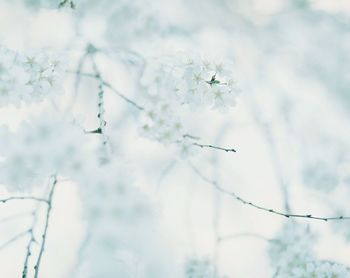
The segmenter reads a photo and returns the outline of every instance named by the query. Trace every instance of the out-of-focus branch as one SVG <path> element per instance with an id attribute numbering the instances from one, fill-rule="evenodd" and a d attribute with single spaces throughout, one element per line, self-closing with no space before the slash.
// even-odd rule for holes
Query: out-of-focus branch
<path id="1" fill-rule="evenodd" d="M 35 272 L 34 274 L 34 278 L 38 278 L 40 268 L 40 264 L 42 259 L 43 252 L 44 252 L 47 234 L 49 223 L 50 216 L 52 208 L 52 202 L 55 190 L 57 184 L 57 180 L 56 176 L 53 176 L 53 180 L 51 189 L 49 193 L 47 210 L 46 213 L 45 225 L 43 234 L 42 235 L 42 240 L 38 257 L 36 263 L 34 267 Z"/>
<path id="2" fill-rule="evenodd" d="M 159 179 L 158 177 L 157 187 L 157 191 L 159 191 L 161 186 L 161 184 L 163 180 L 166 176 L 176 165 L 177 162 L 178 161 L 174 160 L 172 161 L 164 168 L 160 174 Z"/>
<path id="3" fill-rule="evenodd" d="M 106 87 L 122 99 L 136 108 L 141 111 L 145 109 L 135 101 L 126 96 L 119 91 L 115 88 L 109 83 L 103 79 L 100 73 L 87 73 L 81 72 L 75 71 L 77 72 L 68 71 L 68 73 L 72 73 L 78 75 L 91 78 L 96 79 L 104 86 Z"/>
<path id="4" fill-rule="evenodd" d="M 40 202 L 44 202 L 46 203 L 49 201 L 47 200 L 42 198 L 30 196 L 11 196 L 13 197 L 9 197 L 4 199 L 0 199 L 0 202 L 5 203 L 12 200 L 32 200 Z"/>
<path id="5" fill-rule="evenodd" d="M 216 181 L 212 180 L 211 180 L 203 175 L 193 164 L 189 163 L 190 166 L 197 175 L 204 181 L 208 183 L 218 190 L 220 192 L 233 198 L 241 203 L 269 213 L 277 215 L 286 217 L 287 218 L 304 218 L 308 219 L 328 221 L 331 220 L 350 220 L 350 216 L 341 216 L 327 217 L 315 216 L 311 214 L 297 214 L 287 213 L 270 208 L 262 206 L 246 200 L 241 197 L 234 192 L 229 191 L 219 186 Z"/>
<path id="6" fill-rule="evenodd" d="M 81 81 L 82 73 L 81 75 L 86 60 L 90 54 L 89 55 L 88 46 L 86 50 L 78 61 L 76 72 L 76 75 L 74 81 L 74 86 L 73 95 L 69 105 L 68 104 L 67 111 L 68 111 L 72 110 L 76 102 L 79 92 L 79 88 Z"/>
<path id="7" fill-rule="evenodd" d="M 31 229 L 29 230 L 30 238 L 26 248 L 26 254 L 23 268 L 22 273 L 22 278 L 27 278 L 29 259 L 30 258 L 32 251 L 32 247 L 33 243 L 37 242 L 35 238 L 34 231 L 37 221 L 37 216 L 38 206 L 37 208 L 33 213 L 33 219 Z"/>
<path id="8" fill-rule="evenodd" d="M 258 106 L 256 103 L 255 99 L 251 99 L 251 108 L 253 116 L 255 121 L 259 127 L 267 142 L 269 148 L 269 152 L 271 156 L 272 162 L 277 180 L 281 189 L 284 201 L 284 206 L 287 213 L 289 213 L 291 210 L 289 199 L 289 193 L 288 188 L 289 184 L 287 179 L 284 177 L 281 165 L 279 154 L 275 145 L 274 138 L 272 133 L 269 127 L 264 123 L 259 114 Z"/>
<path id="9" fill-rule="evenodd" d="M 10 239 L 4 243 L 0 245 L 0 250 L 4 249 L 6 247 L 12 243 L 16 241 L 26 235 L 31 231 L 31 229 L 27 229 L 29 230 L 26 230 L 18 234 Z"/>

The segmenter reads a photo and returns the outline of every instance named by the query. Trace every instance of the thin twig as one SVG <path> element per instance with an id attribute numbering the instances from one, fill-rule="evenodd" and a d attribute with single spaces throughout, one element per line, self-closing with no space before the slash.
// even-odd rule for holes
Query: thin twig
<path id="1" fill-rule="evenodd" d="M 106 122 L 104 116 L 105 111 L 104 106 L 104 97 L 103 80 L 101 79 L 101 75 L 96 63 L 92 56 L 91 59 L 96 76 L 96 78 L 99 82 L 98 87 L 99 91 L 98 92 L 98 112 L 97 116 L 99 124 L 99 126 L 95 131 L 95 133 L 99 133 L 100 134 L 105 135 L 104 131 L 106 124 Z M 104 140 L 104 143 L 107 143 L 106 140 Z"/>
<path id="2" fill-rule="evenodd" d="M 102 83 L 102 85 L 106 87 L 125 101 L 130 104 L 136 108 L 141 111 L 144 110 L 144 107 L 143 107 L 135 102 L 135 101 L 129 98 L 120 92 L 116 89 L 108 82 L 103 79 L 100 74 L 86 73 L 80 72 L 68 71 L 68 73 L 71 73 L 79 75 L 86 77 L 97 79 Z"/>
<path id="3" fill-rule="evenodd" d="M 146 109 L 145 108 L 138 104 L 133 100 L 132 100 L 121 93 L 116 89 L 109 83 L 104 80 L 99 72 L 95 74 L 90 73 L 74 72 L 69 72 L 71 73 L 78 74 L 87 77 L 94 78 L 100 81 L 100 85 L 101 84 L 109 89 L 116 94 L 125 101 L 130 104 L 136 108 L 140 111 L 144 111 Z M 200 144 L 195 142 L 193 145 L 202 148 L 210 148 L 220 150 L 227 152 L 236 152 L 236 150 L 232 148 L 225 148 L 208 144 Z M 189 135 L 191 134 L 184 134 L 183 137 L 185 138 L 189 138 L 194 140 L 198 140 L 199 138 L 200 137 Z M 95 129 L 97 130 L 88 131 L 85 133 L 101 133 L 99 129 Z"/>
<path id="4" fill-rule="evenodd" d="M 47 200 L 42 198 L 30 196 L 11 196 L 13 197 L 9 197 L 5 199 L 0 199 L 0 202 L 5 203 L 12 200 L 32 200 L 40 202 L 44 202 L 46 203 L 49 201 Z"/>
<path id="5" fill-rule="evenodd" d="M 26 250 L 27 250 L 26 253 L 24 264 L 22 272 L 22 278 L 26 278 L 27 276 L 29 259 L 31 255 L 32 250 L 31 252 L 32 244 L 36 242 L 37 242 L 34 235 L 34 229 L 36 225 L 37 221 L 37 218 L 38 206 L 35 211 L 33 213 L 33 220 L 31 228 L 29 232 L 30 236 L 30 239 L 27 245 Z"/>
<path id="6" fill-rule="evenodd" d="M 49 222 L 51 212 L 52 208 L 52 201 L 56 186 L 57 182 L 57 180 L 56 176 L 53 176 L 53 183 L 49 194 L 48 201 L 48 205 L 47 209 L 46 216 L 44 231 L 42 235 L 42 240 L 40 249 L 36 264 L 35 264 L 34 268 L 35 272 L 34 274 L 34 278 L 38 278 L 40 266 L 41 261 L 42 257 L 45 247 L 46 240 Z"/>
<path id="7" fill-rule="evenodd" d="M 104 96 L 105 96 L 104 86 L 104 80 L 102 79 L 100 70 L 99 70 L 96 62 L 93 55 L 90 55 L 93 69 L 95 73 L 96 79 L 98 82 L 98 103 L 97 107 L 98 111 L 97 117 L 99 125 L 97 129 L 95 131 L 91 131 L 101 135 L 102 137 L 102 141 L 104 153 L 104 155 L 101 159 L 104 161 L 108 161 L 108 154 L 110 154 L 109 144 L 107 135 L 105 131 L 105 126 L 106 128 L 107 123 L 105 119 Z"/>
<path id="8" fill-rule="evenodd" d="M 157 191 L 159 191 L 161 186 L 161 184 L 163 180 L 166 176 L 176 165 L 177 161 L 175 160 L 174 160 L 170 162 L 162 171 L 158 179 L 157 184 Z"/>
<path id="9" fill-rule="evenodd" d="M 79 88 L 82 75 L 81 72 L 84 66 L 86 60 L 89 55 L 89 54 L 88 50 L 86 50 L 79 60 L 77 65 L 76 76 L 74 82 L 74 89 L 72 98 L 70 102 L 70 104 L 67 109 L 67 111 L 71 111 L 73 108 L 76 102 L 79 92 Z"/>
<path id="10" fill-rule="evenodd" d="M 193 142 L 193 145 L 201 148 L 211 148 L 225 151 L 226 152 L 236 152 L 236 150 L 232 148 L 225 148 L 221 147 L 208 144 L 200 144 L 195 142 L 194 144 Z"/>
<path id="11" fill-rule="evenodd" d="M 110 90 L 116 94 L 121 98 L 141 111 L 145 109 L 134 101 L 127 97 L 123 94 L 121 93 L 113 87 L 112 88 L 111 84 L 105 81 L 103 81 L 103 85 L 110 89 Z"/>
<path id="12" fill-rule="evenodd" d="M 239 196 L 235 193 L 227 190 L 219 186 L 216 181 L 211 180 L 204 176 L 193 164 L 189 163 L 190 166 L 197 175 L 204 181 L 210 184 L 220 192 L 229 196 L 235 199 L 241 203 L 269 213 L 286 217 L 287 218 L 306 218 L 310 219 L 327 221 L 330 220 L 350 220 L 350 216 L 342 216 L 328 217 L 314 216 L 311 214 L 294 214 L 282 212 L 277 210 L 266 207 L 261 206 L 246 200 Z"/>

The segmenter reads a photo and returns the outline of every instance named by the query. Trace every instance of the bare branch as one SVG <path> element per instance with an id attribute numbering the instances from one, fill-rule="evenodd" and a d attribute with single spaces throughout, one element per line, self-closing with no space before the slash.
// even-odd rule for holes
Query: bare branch
<path id="1" fill-rule="evenodd" d="M 109 89 L 116 94 L 125 101 L 130 104 L 136 108 L 140 111 L 144 111 L 146 109 L 145 108 L 138 104 L 133 100 L 132 100 L 124 95 L 114 88 L 111 84 L 107 82 L 102 78 L 100 72 L 97 70 L 96 65 L 94 66 L 95 74 L 89 73 L 76 72 L 72 72 L 70 73 L 78 74 L 82 76 L 93 78 L 98 80 L 101 84 Z M 236 152 L 236 150 L 232 148 L 225 148 L 208 144 L 201 144 L 196 142 L 192 145 L 202 148 L 210 148 L 220 150 L 227 152 Z M 183 137 L 185 138 L 189 138 L 194 140 L 198 140 L 199 139 L 197 136 L 193 136 L 189 134 L 184 134 Z M 101 133 L 101 129 L 96 129 L 91 131 L 87 131 L 86 133 Z"/>
<path id="2" fill-rule="evenodd" d="M 127 97 L 123 94 L 121 93 L 113 87 L 112 88 L 111 84 L 105 81 L 103 81 L 103 85 L 110 89 L 110 90 L 116 94 L 121 98 L 141 111 L 145 109 L 134 101 Z"/>
<path id="3" fill-rule="evenodd" d="M 200 144 L 195 142 L 194 144 L 193 142 L 193 145 L 201 148 L 211 148 L 221 150 L 227 152 L 236 152 L 236 150 L 232 148 L 225 148 L 221 147 L 208 144 Z"/>
<path id="4" fill-rule="evenodd" d="M 29 259 L 31 255 L 32 244 L 36 242 L 37 242 L 35 238 L 33 229 L 35 228 L 37 221 L 37 211 L 36 209 L 33 213 L 33 220 L 31 229 L 29 230 L 30 238 L 30 239 L 27 245 L 26 250 L 27 250 L 26 253 L 24 264 L 22 272 L 22 278 L 26 278 L 27 276 Z"/>
<path id="5" fill-rule="evenodd" d="M 332 220 L 350 220 L 350 216 L 340 216 L 328 217 L 314 216 L 311 214 L 297 214 L 287 213 L 270 208 L 261 206 L 246 200 L 241 197 L 234 192 L 229 191 L 219 186 L 216 181 L 212 180 L 211 180 L 203 175 L 193 164 L 189 163 L 190 166 L 197 175 L 204 181 L 210 184 L 220 192 L 233 198 L 241 203 L 269 213 L 286 217 L 287 218 L 304 218 L 316 220 L 321 220 L 325 221 Z"/>
<path id="6" fill-rule="evenodd" d="M 175 160 L 174 160 L 170 162 L 162 171 L 158 179 L 157 186 L 157 191 L 159 191 L 161 186 L 161 184 L 163 180 L 166 176 L 176 165 L 177 161 Z"/>
<path id="7" fill-rule="evenodd" d="M 80 72 L 76 71 L 77 72 L 68 71 L 68 73 L 72 73 L 78 75 L 91 78 L 98 79 L 101 83 L 101 84 L 109 89 L 114 93 L 120 97 L 122 99 L 136 108 L 141 111 L 144 110 L 144 107 L 143 107 L 135 102 L 135 101 L 126 96 L 113 87 L 111 84 L 106 81 L 101 77 L 100 73 L 96 73 L 98 74 Z"/>
<path id="8" fill-rule="evenodd" d="M 11 196 L 13 197 L 9 197 L 5 199 L 0 199 L 0 202 L 5 203 L 12 200 L 33 200 L 35 201 L 48 203 L 48 200 L 42 198 L 31 196 Z"/>
<path id="9" fill-rule="evenodd" d="M 81 80 L 82 75 L 81 72 L 83 68 L 87 58 L 89 55 L 89 54 L 88 50 L 86 50 L 81 57 L 78 62 L 77 67 L 76 74 L 74 82 L 74 86 L 73 95 L 69 105 L 68 106 L 67 111 L 68 111 L 72 110 L 76 102 L 79 92 L 79 88 Z M 70 73 L 69 71 L 66 72 Z"/>
<path id="10" fill-rule="evenodd" d="M 35 264 L 34 268 L 35 272 L 34 274 L 34 278 L 38 278 L 40 266 L 41 261 L 42 257 L 45 247 L 46 240 L 49 222 L 51 212 L 52 208 L 52 203 L 53 197 L 55 190 L 57 182 L 57 180 L 56 176 L 53 176 L 53 183 L 49 194 L 48 201 L 48 205 L 47 209 L 46 216 L 44 231 L 42 235 L 42 240 L 40 249 L 36 264 Z"/>

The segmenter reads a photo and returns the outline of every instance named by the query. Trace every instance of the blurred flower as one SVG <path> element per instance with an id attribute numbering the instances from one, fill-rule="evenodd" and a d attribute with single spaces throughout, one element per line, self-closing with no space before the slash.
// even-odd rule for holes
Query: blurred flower
<path id="1" fill-rule="evenodd" d="M 184 129 L 182 124 L 174 109 L 175 105 L 170 102 L 159 100 L 154 100 L 154 102 L 146 106 L 146 110 L 142 122 L 141 133 L 147 137 L 158 141 L 164 143 L 173 143 L 183 139 Z"/>
<path id="2" fill-rule="evenodd" d="M 308 226 L 301 225 L 294 222 L 288 222 L 282 229 L 278 235 L 271 241 L 269 252 L 271 263 L 277 270 L 274 277 L 297 277 L 301 278 L 305 277 L 330 278 L 344 278 L 349 277 L 350 271 L 345 266 L 332 262 L 317 260 L 314 255 L 313 247 L 316 243 L 316 239 L 315 235 L 311 234 Z"/>
<path id="3" fill-rule="evenodd" d="M 45 117 L 40 117 L 35 119 L 29 123 L 23 123 L 19 128 L 18 132 L 12 132 L 5 128 L 1 129 L 0 143 L 2 147 L 0 155 L 3 159 L 0 164 L 0 177 L 1 183 L 5 184 L 9 191 L 24 191 L 29 190 L 35 184 L 40 184 L 43 180 L 51 175 L 56 173 L 70 177 L 77 174 L 82 170 L 85 157 L 83 150 L 86 137 L 81 128 L 56 114 L 51 113 Z"/>
<path id="4" fill-rule="evenodd" d="M 43 51 L 38 53 L 30 54 L 24 54 L 15 52 L 0 45 L 0 107 L 12 104 L 18 107 L 23 103 L 29 103 L 42 101 L 46 97 L 52 96 L 58 91 L 60 83 L 60 74 L 62 71 L 62 66 L 59 60 L 51 55 Z"/>

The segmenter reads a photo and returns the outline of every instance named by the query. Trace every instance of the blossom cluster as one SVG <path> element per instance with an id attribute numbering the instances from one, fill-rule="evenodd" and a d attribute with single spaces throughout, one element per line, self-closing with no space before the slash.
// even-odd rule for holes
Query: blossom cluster
<path id="1" fill-rule="evenodd" d="M 234 106 L 236 104 L 236 100 L 239 90 L 237 83 L 233 78 L 232 67 L 231 63 L 226 63 L 219 61 L 212 61 L 196 58 L 192 59 L 188 59 L 182 62 L 179 67 L 180 73 L 179 79 L 175 86 L 176 93 L 180 98 L 182 102 L 192 105 L 204 105 L 215 108 L 225 108 Z"/>
<path id="2" fill-rule="evenodd" d="M 310 231 L 309 226 L 303 226 L 293 222 L 288 222 L 283 228 L 279 235 L 271 241 L 269 252 L 270 258 L 273 265 L 277 269 L 275 277 L 292 277 L 301 278 L 305 277 L 316 278 L 344 278 L 349 277 L 350 273 L 349 269 L 342 265 L 334 262 L 319 260 L 314 256 L 313 247 L 316 242 L 316 237 Z"/>
<path id="3" fill-rule="evenodd" d="M 192 107 L 203 106 L 213 108 L 223 109 L 235 106 L 237 97 L 240 91 L 233 74 L 233 65 L 229 62 L 225 62 L 217 60 L 213 60 L 203 59 L 195 55 L 183 57 L 184 54 L 178 54 L 173 56 L 159 59 L 147 68 L 141 82 L 150 92 L 153 95 L 157 94 L 159 97 L 178 101 L 181 105 L 186 104 Z"/>
<path id="4" fill-rule="evenodd" d="M 172 143 L 181 140 L 183 136 L 184 132 L 184 128 L 179 117 L 175 114 L 173 103 L 160 100 L 155 100 L 152 104 L 147 105 L 147 106 L 142 122 L 141 132 L 147 137 L 165 143 Z"/>
<path id="5" fill-rule="evenodd" d="M 47 52 L 43 51 L 32 54 L 25 54 L 14 51 L 0 45 L 0 107 L 12 104 L 18 107 L 23 103 L 29 103 L 42 101 L 45 98 L 54 95 L 54 93 L 58 91 L 60 83 L 59 81 L 62 71 L 62 66 L 60 61 Z"/>
<path id="6" fill-rule="evenodd" d="M 188 152 L 190 146 L 193 145 L 193 141 L 186 131 L 185 124 L 179 115 L 189 112 L 199 107 L 207 107 L 224 110 L 235 105 L 238 94 L 240 90 L 233 78 L 232 67 L 229 63 L 225 63 L 216 61 L 211 62 L 200 58 L 194 55 L 192 59 L 184 58 L 180 55 L 166 56 L 159 60 L 157 59 L 146 68 L 141 80 L 141 85 L 146 88 L 148 98 L 142 123 L 141 129 L 141 133 L 148 137 L 163 143 L 181 143 L 181 152 Z"/>
<path id="7" fill-rule="evenodd" d="M 86 138 L 81 128 L 70 121 L 65 119 L 54 113 L 50 113 L 45 117 L 39 117 L 35 119 L 30 123 L 22 123 L 19 127 L 17 132 L 12 132 L 8 128 L 4 127 L 0 129 L 0 143 L 2 147 L 0 153 L 1 160 L 0 165 L 0 182 L 4 184 L 9 191 L 29 191 L 34 184 L 41 184 L 43 180 L 51 175 L 56 174 L 70 176 L 77 173 L 82 170 L 84 159 L 83 151 Z"/>

